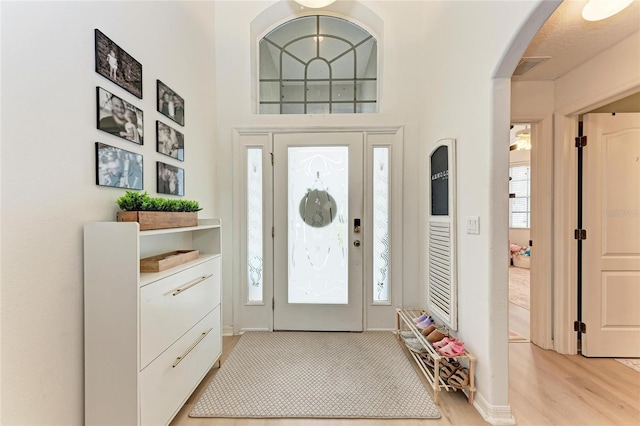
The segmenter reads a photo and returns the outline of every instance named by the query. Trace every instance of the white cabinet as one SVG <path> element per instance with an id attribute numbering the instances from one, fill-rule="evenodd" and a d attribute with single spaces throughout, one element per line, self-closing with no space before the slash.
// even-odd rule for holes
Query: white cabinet
<path id="1" fill-rule="evenodd" d="M 137 222 L 97 222 L 84 224 L 85 424 L 90 425 L 162 425 L 170 422 L 209 370 L 219 359 L 222 349 L 221 324 L 221 287 L 220 220 L 207 218 L 194 227 L 141 231 Z M 172 251 L 199 249 L 198 259 L 158 273 L 140 273 L 140 259 Z"/>

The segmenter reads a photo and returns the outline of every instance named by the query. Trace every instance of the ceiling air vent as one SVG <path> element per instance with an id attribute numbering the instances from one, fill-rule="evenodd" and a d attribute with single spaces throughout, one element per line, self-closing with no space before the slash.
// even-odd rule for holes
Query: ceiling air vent
<path id="1" fill-rule="evenodd" d="M 523 76 L 530 71 L 551 58 L 552 57 L 546 57 L 523 57 L 520 61 L 515 70 L 512 76 Z"/>

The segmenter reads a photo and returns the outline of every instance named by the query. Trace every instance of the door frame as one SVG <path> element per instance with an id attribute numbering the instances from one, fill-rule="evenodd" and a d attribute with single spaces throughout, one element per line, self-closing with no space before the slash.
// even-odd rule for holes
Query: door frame
<path id="1" fill-rule="evenodd" d="M 365 160 L 364 164 L 365 176 L 365 187 L 364 202 L 366 207 L 371 203 L 372 183 L 368 177 L 371 172 L 369 162 L 373 147 L 386 146 L 390 148 L 391 173 L 390 178 L 390 203 L 392 207 L 390 214 L 390 244 L 391 248 L 390 270 L 391 284 L 389 301 L 382 303 L 371 303 L 373 296 L 373 289 L 368 284 L 372 279 L 371 265 L 368 254 L 373 249 L 370 241 L 364 238 L 363 245 L 366 254 L 363 260 L 364 271 L 363 312 L 363 330 L 395 330 L 395 306 L 403 306 L 403 228 L 402 224 L 403 212 L 403 149 L 404 129 L 402 125 L 380 126 L 277 126 L 237 127 L 232 130 L 234 175 L 232 184 L 234 220 L 231 231 L 234 236 L 231 256 L 231 279 L 233 291 L 229 298 L 225 298 L 226 306 L 231 306 L 233 326 L 225 328 L 224 334 L 241 334 L 246 331 L 273 331 L 273 313 L 271 301 L 273 297 L 273 271 L 267 267 L 272 250 L 264 250 L 265 277 L 262 303 L 246 303 L 246 274 L 244 270 L 246 255 L 246 230 L 243 226 L 246 222 L 246 203 L 244 199 L 246 184 L 244 155 L 247 147 L 259 147 L 263 149 L 263 164 L 268 161 L 273 135 L 277 133 L 313 133 L 362 132 L 364 136 Z M 265 213 L 265 223 L 273 224 L 271 201 L 265 201 L 263 206 Z M 272 167 L 264 167 L 263 181 L 268 181 L 269 188 L 272 182 Z M 271 244 L 271 229 L 267 233 L 265 224 L 264 244 Z M 366 222 L 371 220 L 372 212 L 365 207 L 364 215 Z"/>

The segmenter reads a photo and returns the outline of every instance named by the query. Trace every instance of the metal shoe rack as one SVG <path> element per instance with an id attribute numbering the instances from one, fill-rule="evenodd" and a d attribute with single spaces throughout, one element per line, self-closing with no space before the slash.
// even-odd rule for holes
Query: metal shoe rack
<path id="1" fill-rule="evenodd" d="M 464 388 L 467 392 L 468 402 L 472 404 L 475 391 L 474 378 L 475 363 L 476 359 L 473 355 L 465 350 L 464 354 L 454 357 L 446 357 L 439 352 L 422 334 L 412 319 L 418 317 L 425 311 L 421 309 L 396 309 L 397 315 L 397 338 L 402 342 L 400 335 L 401 331 L 411 331 L 424 348 L 425 352 L 434 360 L 434 367 L 427 365 L 425 360 L 419 354 L 409 350 L 412 357 L 432 388 L 434 393 L 434 402 L 438 405 L 439 394 L 442 389 L 449 391 L 458 389 L 449 385 L 445 379 L 441 378 L 439 373 L 442 358 L 453 358 L 463 366 L 468 367 L 469 377 L 469 383 Z"/>

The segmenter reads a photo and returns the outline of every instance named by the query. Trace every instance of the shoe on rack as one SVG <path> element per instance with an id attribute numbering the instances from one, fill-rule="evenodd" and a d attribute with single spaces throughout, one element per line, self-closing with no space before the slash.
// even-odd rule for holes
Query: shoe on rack
<path id="1" fill-rule="evenodd" d="M 405 331 L 401 331 L 400 330 L 399 335 L 403 340 L 409 338 L 415 338 L 414 332 L 406 330 Z"/>
<path id="2" fill-rule="evenodd" d="M 459 342 L 450 341 L 449 343 L 438 349 L 441 354 L 447 357 L 453 357 L 463 355 L 465 351 L 464 348 L 464 342 Z"/>
<path id="3" fill-rule="evenodd" d="M 417 338 L 408 338 L 404 340 L 404 342 L 407 348 L 411 351 L 415 353 L 421 354 L 426 352 L 426 350 L 423 345 L 419 342 Z"/>
<path id="4" fill-rule="evenodd" d="M 435 322 L 431 316 L 427 316 L 423 321 L 416 323 L 417 327 L 421 329 L 424 329 L 430 326 L 435 324 Z"/>
<path id="5" fill-rule="evenodd" d="M 424 312 L 418 317 L 416 317 L 412 319 L 414 323 L 418 323 L 424 321 L 428 316 L 426 312 Z"/>
<path id="6" fill-rule="evenodd" d="M 433 343 L 433 346 L 437 349 L 439 349 L 447 345 L 452 342 L 454 343 L 458 343 L 458 339 L 456 338 L 451 339 L 448 337 L 444 337 L 443 339 L 437 342 Z"/>
<path id="7" fill-rule="evenodd" d="M 427 336 L 432 332 L 435 330 L 436 330 L 436 326 L 433 324 L 429 326 L 422 330 L 422 335 Z"/>

